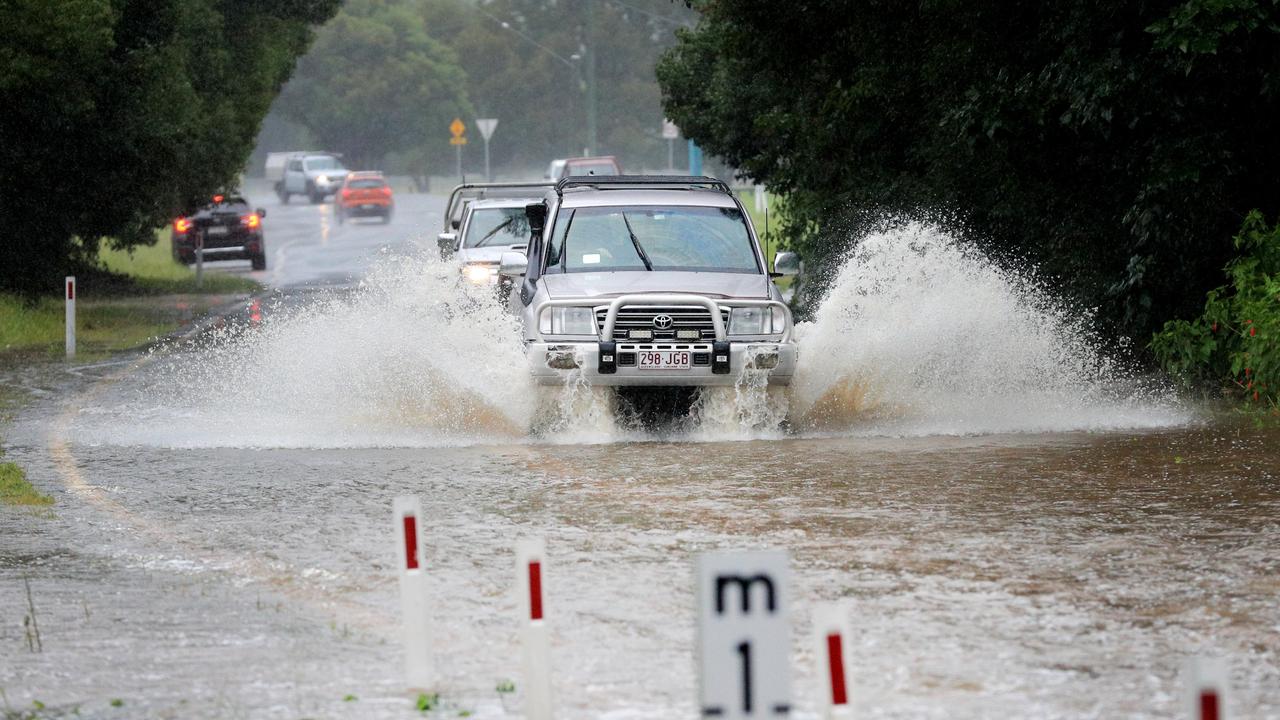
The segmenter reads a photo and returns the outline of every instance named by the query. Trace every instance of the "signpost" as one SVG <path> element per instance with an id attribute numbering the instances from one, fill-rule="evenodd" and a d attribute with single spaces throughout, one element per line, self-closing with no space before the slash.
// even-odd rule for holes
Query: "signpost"
<path id="1" fill-rule="evenodd" d="M 545 617 L 544 589 L 546 585 L 546 565 L 545 542 L 540 538 L 520 540 L 517 544 L 517 591 L 523 654 L 525 719 L 530 720 L 552 720 L 551 680 L 549 662 L 549 637 Z"/>
<path id="2" fill-rule="evenodd" d="M 844 720 L 852 717 L 847 657 L 847 651 L 850 634 L 847 627 L 847 607 L 838 603 L 820 603 L 814 608 L 814 653 L 819 691 L 817 706 L 824 720 Z"/>
<path id="3" fill-rule="evenodd" d="M 476 125 L 480 132 L 484 141 L 485 165 L 485 177 L 487 181 L 492 181 L 492 175 L 490 169 L 490 163 L 489 142 L 498 123 L 498 119 L 494 118 L 476 118 Z"/>
<path id="4" fill-rule="evenodd" d="M 76 353 L 76 312 L 75 308 L 76 292 L 76 276 L 65 276 L 65 298 L 66 302 L 65 317 L 65 349 L 67 358 L 73 358 Z"/>
<path id="5" fill-rule="evenodd" d="M 1190 679 L 1188 690 L 1189 717 L 1195 720 L 1227 720 L 1226 709 L 1229 681 L 1229 671 L 1226 663 L 1223 659 L 1214 657 L 1195 657 L 1188 662 L 1187 673 Z"/>
<path id="6" fill-rule="evenodd" d="M 699 680 L 699 706 L 701 717 L 737 720 L 789 717 L 791 709 L 789 659 L 790 648 L 788 610 L 788 556 L 782 551 L 704 553 L 696 562 L 697 656 Z"/>
<path id="7" fill-rule="evenodd" d="M 409 689 L 426 690 L 431 687 L 433 679 L 433 667 L 429 612 L 428 579 L 425 569 L 424 545 L 422 541 L 422 515 L 420 501 L 415 497 L 396 497 L 393 502 L 393 517 L 394 533 L 397 540 L 398 573 L 400 577 L 405 653 L 406 682 Z"/>
<path id="8" fill-rule="evenodd" d="M 450 144 L 455 146 L 457 154 L 456 167 L 456 174 L 460 179 L 462 176 L 462 146 L 467 145 L 467 140 L 465 136 L 466 127 L 460 118 L 455 118 L 449 126 L 451 134 Z"/>
<path id="9" fill-rule="evenodd" d="M 673 122 L 668 119 L 664 118 L 662 128 L 662 137 L 668 142 L 668 171 L 674 170 L 674 142 L 679 136 L 679 132 L 678 128 Z"/>

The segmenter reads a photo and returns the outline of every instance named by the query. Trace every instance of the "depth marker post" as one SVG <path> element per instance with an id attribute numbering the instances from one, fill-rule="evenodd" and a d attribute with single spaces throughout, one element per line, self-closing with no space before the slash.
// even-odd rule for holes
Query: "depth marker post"
<path id="1" fill-rule="evenodd" d="M 843 720 L 853 717 L 851 705 L 851 692 L 848 669 L 848 653 L 850 634 L 848 627 L 848 606 L 844 603 L 820 603 L 815 606 L 813 619 L 815 640 L 814 653 L 819 692 L 817 705 L 824 720 Z"/>
<path id="2" fill-rule="evenodd" d="M 65 276 L 65 298 L 66 302 L 65 321 L 65 346 L 67 358 L 73 358 L 76 353 L 76 276 Z"/>
<path id="3" fill-rule="evenodd" d="M 549 661 L 549 633 L 546 625 L 544 593 L 546 585 L 546 566 L 545 543 L 541 537 L 519 540 L 516 547 L 517 563 L 517 587 L 523 657 L 525 719 L 530 720 L 552 720 L 551 680 Z"/>
<path id="4" fill-rule="evenodd" d="M 422 516 L 420 500 L 416 497 L 403 496 L 393 499 L 394 534 L 397 539 L 398 572 L 400 577 L 405 651 L 406 682 L 410 689 L 429 690 L 433 680 L 433 668 L 428 579 L 425 569 L 424 544 L 422 540 Z"/>
<path id="5" fill-rule="evenodd" d="M 1229 668 L 1225 659 L 1218 657 L 1194 657 L 1187 664 L 1189 717 L 1195 720 L 1227 720 L 1226 708 L 1229 684 Z"/>

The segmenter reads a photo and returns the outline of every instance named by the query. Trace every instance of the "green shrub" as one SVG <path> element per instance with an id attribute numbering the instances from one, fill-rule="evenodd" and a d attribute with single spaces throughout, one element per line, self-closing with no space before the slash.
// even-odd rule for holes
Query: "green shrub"
<path id="1" fill-rule="evenodd" d="M 1167 322 L 1162 330 L 1154 335 L 1151 347 L 1162 367 L 1173 377 L 1187 384 L 1220 383 L 1241 399 L 1277 410 L 1280 387 L 1280 225 L 1269 227 L 1261 213 L 1256 210 L 1249 214 L 1234 242 L 1238 255 L 1224 268 L 1231 282 L 1208 293 L 1203 313 L 1195 321 L 1175 320 Z"/>

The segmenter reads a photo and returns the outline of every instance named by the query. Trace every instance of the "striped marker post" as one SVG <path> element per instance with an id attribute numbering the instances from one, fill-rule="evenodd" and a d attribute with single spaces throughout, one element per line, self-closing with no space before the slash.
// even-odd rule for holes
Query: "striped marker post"
<path id="1" fill-rule="evenodd" d="M 65 299 L 66 303 L 65 322 L 65 346 L 67 358 L 73 358 L 76 353 L 76 276 L 65 276 Z"/>
<path id="2" fill-rule="evenodd" d="M 430 688 L 434 675 L 428 587 L 428 579 L 425 569 L 424 544 L 422 540 L 422 518 L 421 505 L 418 497 L 396 497 L 393 503 L 394 531 L 397 542 L 398 572 L 400 579 L 405 650 L 406 683 L 411 690 L 426 690 Z"/>
<path id="3" fill-rule="evenodd" d="M 525 719 L 530 720 L 552 720 L 551 678 L 549 663 L 549 639 L 545 616 L 544 592 L 546 585 L 545 542 L 540 538 L 520 540 L 517 544 L 517 587 L 523 657 Z"/>
<path id="4" fill-rule="evenodd" d="M 844 720 L 853 717 L 847 659 L 850 635 L 848 628 L 848 606 L 843 603 L 820 603 L 814 607 L 814 653 L 819 695 L 817 705 L 824 720 Z"/>
<path id="5" fill-rule="evenodd" d="M 1187 674 L 1189 678 L 1188 693 L 1189 716 L 1195 720 L 1227 720 L 1226 708 L 1229 684 L 1229 669 L 1225 659 L 1217 657 L 1194 657 L 1187 664 Z"/>

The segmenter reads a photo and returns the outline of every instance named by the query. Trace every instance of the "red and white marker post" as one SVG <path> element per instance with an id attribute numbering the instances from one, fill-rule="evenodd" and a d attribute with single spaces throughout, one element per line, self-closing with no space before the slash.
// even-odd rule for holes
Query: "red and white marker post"
<path id="1" fill-rule="evenodd" d="M 65 281 L 65 288 L 64 292 L 66 304 L 65 321 L 65 336 L 66 358 L 74 358 L 76 351 L 76 276 L 66 276 Z"/>
<path id="2" fill-rule="evenodd" d="M 848 626 L 848 606 L 843 603 L 820 603 L 814 607 L 814 653 L 819 695 L 817 705 L 824 720 L 844 720 L 853 717 L 852 704 L 852 694 L 849 679 L 848 658 L 850 634 Z"/>
<path id="3" fill-rule="evenodd" d="M 428 690 L 432 684 L 434 674 L 430 620 L 429 584 L 425 566 L 424 544 L 422 538 L 422 516 L 420 500 L 415 497 L 396 497 L 393 503 L 394 531 L 397 542 L 398 571 L 401 591 L 407 686 L 411 689 Z"/>
<path id="4" fill-rule="evenodd" d="M 546 567 L 545 544 L 542 538 L 520 540 L 517 544 L 517 587 L 523 657 L 525 719 L 530 720 L 552 720 L 551 678 L 549 660 L 549 635 L 545 617 L 544 591 L 546 586 Z"/>
<path id="5" fill-rule="evenodd" d="M 1229 668 L 1225 659 L 1217 657 L 1194 657 L 1187 664 L 1189 717 L 1195 720 L 1227 720 L 1226 707 L 1229 692 Z"/>

